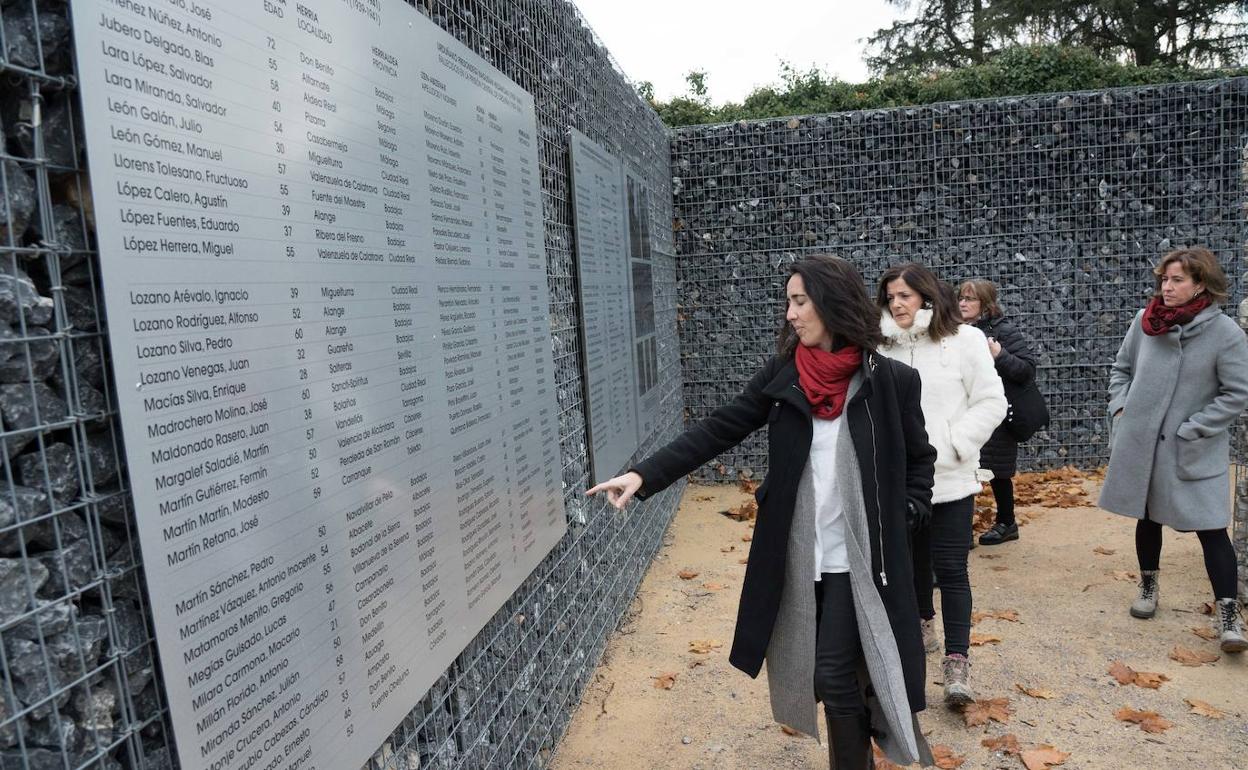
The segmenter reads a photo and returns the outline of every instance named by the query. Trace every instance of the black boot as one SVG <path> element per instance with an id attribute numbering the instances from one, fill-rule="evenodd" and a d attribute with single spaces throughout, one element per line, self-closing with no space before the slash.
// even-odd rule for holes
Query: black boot
<path id="1" fill-rule="evenodd" d="M 978 540 L 979 544 L 988 546 L 995 545 L 1010 541 L 1014 541 L 1019 539 L 1019 531 L 1017 523 L 1005 524 L 998 521 L 988 530 L 981 535 Z"/>
<path id="2" fill-rule="evenodd" d="M 871 770 L 873 762 L 870 730 L 866 713 L 854 716 L 842 717 L 827 716 L 830 770 Z"/>

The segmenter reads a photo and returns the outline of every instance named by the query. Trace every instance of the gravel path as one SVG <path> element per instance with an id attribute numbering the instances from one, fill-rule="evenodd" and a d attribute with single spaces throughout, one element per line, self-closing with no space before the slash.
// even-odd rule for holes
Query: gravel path
<path id="1" fill-rule="evenodd" d="M 1217 646 L 1192 631 L 1209 627 L 1209 617 L 1200 613 L 1209 591 L 1196 537 L 1168 532 L 1162 559 L 1161 610 L 1151 622 L 1131 619 L 1125 611 L 1136 590 L 1131 523 L 1091 507 L 1049 508 L 1023 506 L 1019 514 L 1028 519 L 1019 542 L 973 550 L 970 560 L 977 612 L 1015 610 L 1019 622 L 990 617 L 979 620 L 973 632 L 1001 640 L 972 648 L 972 683 L 980 699 L 1009 698 L 1007 722 L 967 727 L 963 715 L 940 706 L 939 656 L 928 657 L 928 709 L 919 719 L 931 743 L 948 746 L 963 768 L 1024 768 L 1022 757 L 984 747 L 981 741 L 1013 733 L 1023 749 L 1045 743 L 1069 755 L 1060 768 L 1229 770 L 1248 767 L 1248 656 L 1223 656 L 1210 665 L 1184 666 L 1169 657 L 1175 646 L 1217 654 Z M 718 514 L 749 499 L 733 486 L 690 486 L 661 550 L 641 586 L 636 602 L 612 640 L 554 759 L 553 770 L 588 768 L 826 768 L 826 752 L 808 737 L 788 735 L 771 720 L 764 675 L 753 681 L 727 663 L 751 525 Z M 1116 659 L 1137 671 L 1165 674 L 1158 690 L 1119 684 L 1107 672 Z M 1152 734 L 1114 717 L 1122 707 L 1155 712 L 1174 726 Z M 1203 701 L 1224 714 L 1221 719 L 1195 714 L 1186 699 Z M 1095 481 L 1074 481 L 1094 501 Z M 1050 697 L 1029 697 L 1019 686 Z M 1072 486 L 1065 480 L 1055 496 Z"/>

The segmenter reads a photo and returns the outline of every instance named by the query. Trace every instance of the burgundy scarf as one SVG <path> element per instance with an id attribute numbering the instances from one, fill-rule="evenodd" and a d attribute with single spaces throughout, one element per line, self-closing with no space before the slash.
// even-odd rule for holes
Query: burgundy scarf
<path id="1" fill-rule="evenodd" d="M 1180 306 L 1174 307 L 1166 307 L 1161 298 L 1156 296 L 1151 299 L 1142 317 L 1142 329 L 1148 336 L 1156 336 L 1167 333 L 1174 325 L 1184 325 L 1191 322 L 1201 311 L 1210 306 L 1211 302 L 1207 294 L 1203 294 Z"/>
<path id="2" fill-rule="evenodd" d="M 795 360 L 799 375 L 799 382 L 812 408 L 813 417 L 828 420 L 836 419 L 842 413 L 852 375 L 862 364 L 861 349 L 849 344 L 834 352 L 828 352 L 816 347 L 808 347 L 799 343 L 795 351 Z"/>

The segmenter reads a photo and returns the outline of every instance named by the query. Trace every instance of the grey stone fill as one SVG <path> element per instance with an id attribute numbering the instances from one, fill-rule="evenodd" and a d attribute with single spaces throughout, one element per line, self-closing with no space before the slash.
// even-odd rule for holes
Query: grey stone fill
<path id="1" fill-rule="evenodd" d="M 23 319 L 27 325 L 44 326 L 52 320 L 54 307 L 51 299 L 40 294 L 30 276 L 20 267 L 13 265 L 7 260 L 0 260 L 0 317 L 8 322 L 11 326 L 20 328 Z"/>
<path id="2" fill-rule="evenodd" d="M 52 376 L 58 368 L 60 358 L 59 347 L 46 328 L 31 325 L 27 327 L 25 338 L 11 327 L 0 325 L 0 383 L 22 383 L 33 379 L 44 380 Z"/>
<path id="3" fill-rule="evenodd" d="M 68 408 L 63 399 L 47 385 L 42 382 L 0 385 L 0 412 L 3 416 L 5 428 L 12 430 L 22 430 L 48 423 L 63 421 L 68 415 Z"/>
<path id="4" fill-rule="evenodd" d="M 1161 253 L 1186 244 L 1204 244 L 1215 250 L 1227 270 L 1235 300 L 1243 295 L 1245 229 L 1243 152 L 1248 125 L 1248 78 L 1084 93 L 1048 95 L 680 128 L 673 137 L 672 156 L 685 403 L 692 420 L 730 399 L 771 351 L 781 322 L 784 264 L 804 254 L 830 251 L 856 263 L 872 289 L 885 266 L 909 260 L 924 261 L 950 282 L 983 276 L 999 283 L 1005 310 L 1032 339 L 1040 355 L 1039 381 L 1054 419 L 1049 428 L 1025 444 L 1019 461 L 1025 470 L 1072 464 L 1087 469 L 1106 462 L 1105 376 L 1127 324 L 1151 291 L 1150 267 Z M 696 474 L 707 479 L 735 479 L 738 474 L 760 476 L 766 469 L 765 443 L 760 435 Z"/>
<path id="5" fill-rule="evenodd" d="M 5 160 L 1 166 L 6 195 L 6 206 L 0 206 L 0 246 L 19 245 L 36 207 L 36 188 L 34 182 L 22 167 L 13 160 Z M 3 311 L 2 297 L 0 298 L 0 320 L 7 316 Z"/>
<path id="6" fill-rule="evenodd" d="M 74 450 L 68 444 L 56 443 L 45 447 L 43 453 L 32 453 L 21 456 L 17 462 L 20 478 L 28 487 L 49 489 L 58 500 L 67 502 L 77 497 L 80 486 L 78 467 Z"/>
<path id="7" fill-rule="evenodd" d="M 67 69 L 70 26 L 64 11 L 64 4 L 53 0 L 40 3 L 37 12 L 33 3 L 15 0 L 3 4 L 2 8 L 6 56 L 9 61 L 31 69 L 40 70 L 46 63 L 46 70 L 53 72 L 63 72 Z M 44 56 L 40 60 L 40 47 Z"/>

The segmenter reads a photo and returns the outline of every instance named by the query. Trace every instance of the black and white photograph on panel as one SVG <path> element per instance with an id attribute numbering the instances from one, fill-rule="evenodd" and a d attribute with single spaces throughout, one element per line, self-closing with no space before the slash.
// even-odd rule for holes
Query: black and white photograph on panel
<path id="1" fill-rule="evenodd" d="M 636 335 L 632 295 L 626 210 L 625 177 L 620 159 L 573 127 L 569 133 L 578 288 L 581 302 L 581 344 L 583 359 L 587 430 L 593 478 L 595 482 L 611 478 L 626 466 L 638 446 L 637 389 L 634 342 Z M 653 311 L 648 324 L 653 332 Z"/>
<path id="2" fill-rule="evenodd" d="M 640 436 L 646 436 L 655 423 L 658 406 L 656 387 L 658 380 L 658 355 L 656 338 L 652 243 L 650 221 L 651 198 L 650 192 L 641 179 L 625 171 L 628 208 L 628 222 L 635 340 L 634 346 L 635 374 L 638 394 L 637 421 Z"/>

